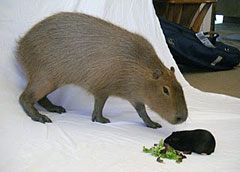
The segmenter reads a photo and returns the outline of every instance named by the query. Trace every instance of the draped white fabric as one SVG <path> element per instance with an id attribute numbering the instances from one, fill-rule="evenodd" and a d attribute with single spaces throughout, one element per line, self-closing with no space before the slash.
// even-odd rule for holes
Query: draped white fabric
<path id="1" fill-rule="evenodd" d="M 56 171 L 60 172 L 71 171 L 104 171 L 108 172 L 119 171 L 165 171 L 219 171 L 238 171 L 240 167 L 240 150 L 238 142 L 240 142 L 240 100 L 229 96 L 201 92 L 191 87 L 183 77 L 176 65 L 168 49 L 151 1 L 146 0 L 52 0 L 0 0 L 0 7 L 0 125 L 0 172 L 51 172 Z M 183 86 L 189 111 L 189 119 L 183 124 L 174 126 L 169 124 L 148 109 L 149 116 L 155 121 L 161 123 L 163 128 L 155 130 L 145 127 L 143 123 L 129 103 L 118 98 L 109 99 L 104 110 L 104 115 L 111 120 L 110 124 L 91 123 L 91 113 L 93 106 L 93 98 L 80 88 L 72 86 L 67 86 L 56 91 L 49 96 L 54 103 L 66 107 L 67 113 L 61 115 L 47 112 L 39 107 L 42 113 L 47 114 L 54 122 L 50 124 L 43 124 L 32 121 L 23 111 L 18 102 L 18 98 L 26 84 L 23 72 L 15 60 L 14 53 L 16 42 L 29 29 L 35 24 L 46 17 L 61 11 L 73 11 L 86 13 L 107 20 L 128 30 L 142 35 L 151 42 L 162 62 L 169 67 L 173 65 L 176 69 L 176 74 L 179 81 Z M 203 128 L 212 132 L 217 139 L 216 152 L 209 156 L 204 156 L 195 154 L 191 155 L 181 164 L 177 164 L 173 161 L 165 161 L 165 165 L 156 162 L 154 157 L 142 152 L 142 146 L 150 146 L 169 135 L 173 130 Z"/>

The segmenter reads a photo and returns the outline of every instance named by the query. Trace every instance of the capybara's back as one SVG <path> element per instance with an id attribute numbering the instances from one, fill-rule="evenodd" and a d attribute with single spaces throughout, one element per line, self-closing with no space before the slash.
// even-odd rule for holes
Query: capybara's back
<path id="1" fill-rule="evenodd" d="M 136 34 L 131 33 L 119 27 L 94 17 L 89 16 L 84 14 L 64 12 L 49 17 L 37 24 L 19 41 L 19 45 L 17 51 L 17 59 L 22 65 L 26 73 L 28 83 L 24 92 L 20 97 L 20 102 L 24 110 L 33 120 L 43 122 L 52 122 L 49 118 L 40 114 L 33 105 L 37 102 L 46 109 L 51 112 L 56 112 L 61 113 L 66 111 L 63 107 L 54 105 L 48 100 L 46 96 L 57 88 L 67 84 L 74 84 L 82 87 L 95 96 L 95 103 L 92 120 L 105 123 L 110 121 L 102 116 L 102 110 L 105 102 L 109 96 L 118 96 L 128 100 L 132 103 L 139 113 L 138 108 L 144 109 L 145 103 L 158 113 L 166 113 L 161 115 L 167 120 L 172 123 L 177 123 L 185 121 L 187 116 L 187 111 L 183 93 L 180 84 L 177 82 L 173 72 L 167 69 L 158 58 L 150 43 L 142 37 Z M 161 126 L 146 117 L 142 114 L 140 115 L 148 126 L 155 128 Z M 166 105 L 163 106 L 164 96 L 168 96 L 168 100 L 166 100 Z M 182 103 L 172 103 L 174 97 Z M 159 86 L 159 90 L 154 87 Z M 168 101 L 172 105 L 167 105 Z M 157 91 L 162 93 L 156 94 Z"/>

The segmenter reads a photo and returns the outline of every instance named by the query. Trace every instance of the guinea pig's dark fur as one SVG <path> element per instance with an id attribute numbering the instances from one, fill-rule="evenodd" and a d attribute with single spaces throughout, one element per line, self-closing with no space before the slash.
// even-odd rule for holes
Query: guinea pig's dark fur
<path id="1" fill-rule="evenodd" d="M 164 140 L 164 144 L 165 143 L 171 146 L 175 149 L 180 151 L 193 152 L 201 154 L 202 153 L 210 154 L 214 151 L 216 143 L 214 136 L 208 131 L 206 130 L 201 129 L 197 129 L 195 130 L 189 130 L 174 132 Z"/>

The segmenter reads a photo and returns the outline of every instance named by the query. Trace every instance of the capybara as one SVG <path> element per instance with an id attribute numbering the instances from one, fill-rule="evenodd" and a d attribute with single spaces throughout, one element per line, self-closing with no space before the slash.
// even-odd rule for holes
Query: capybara
<path id="1" fill-rule="evenodd" d="M 198 129 L 194 130 L 187 130 L 174 132 L 168 137 L 164 140 L 165 143 L 180 151 L 183 151 L 189 153 L 193 152 L 201 154 L 204 153 L 208 154 L 208 155 L 214 152 L 215 148 L 216 142 L 214 137 L 209 131 L 201 129 Z"/>
<path id="2" fill-rule="evenodd" d="M 17 59 L 25 71 L 28 83 L 24 91 L 18 100 L 27 114 L 32 120 L 44 123 L 52 121 L 47 116 L 40 114 L 34 106 L 36 102 L 50 112 L 62 113 L 66 111 L 63 107 L 52 104 L 47 97 L 47 95 L 63 85 L 70 84 L 74 84 L 83 88 L 93 95 L 95 99 L 94 108 L 92 115 L 92 121 L 104 123 L 110 122 L 107 118 L 103 117 L 102 113 L 105 102 L 109 96 L 116 96 L 128 100 L 135 108 L 139 115 L 147 126 L 153 128 L 159 128 L 161 125 L 151 120 L 147 114 L 145 108 L 145 104 L 170 123 L 175 124 L 182 123 L 187 119 L 188 113 L 183 91 L 181 86 L 176 79 L 174 73 L 174 68 L 169 69 L 165 67 L 156 54 L 151 44 L 141 36 L 137 35 L 103 20 L 85 14 L 69 12 L 62 12 L 51 16 L 43 20 L 37 24 L 31 29 L 19 40 L 16 52 Z"/>

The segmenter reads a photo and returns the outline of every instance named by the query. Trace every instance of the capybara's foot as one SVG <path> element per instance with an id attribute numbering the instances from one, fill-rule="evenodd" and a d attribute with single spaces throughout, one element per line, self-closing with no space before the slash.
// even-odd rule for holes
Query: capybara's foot
<path id="1" fill-rule="evenodd" d="M 25 92 L 20 96 L 19 101 L 20 103 L 23 108 L 23 109 L 26 113 L 33 121 L 37 121 L 42 123 L 46 123 L 46 122 L 50 123 L 52 122 L 51 119 L 50 119 L 46 116 L 39 113 L 33 105 L 33 103 L 30 103 L 29 100 L 31 100 L 28 96 L 28 100 L 26 97 L 26 92 Z"/>
<path id="2" fill-rule="evenodd" d="M 146 111 L 145 106 L 143 103 L 133 103 L 135 102 L 132 103 L 139 115 L 142 119 L 147 127 L 154 128 L 154 129 L 159 128 L 163 127 L 162 126 L 156 122 L 152 121 L 148 115 Z"/>
<path id="3" fill-rule="evenodd" d="M 102 116 L 97 115 L 93 115 L 92 120 L 93 122 L 97 121 L 95 122 L 106 123 L 110 123 L 110 120 Z"/>
<path id="4" fill-rule="evenodd" d="M 46 116 L 39 113 L 36 115 L 32 115 L 30 116 L 33 121 L 37 121 L 43 123 L 51 123 L 52 122 L 51 119 L 50 119 Z"/>
<path id="5" fill-rule="evenodd" d="M 154 128 L 154 129 L 163 127 L 159 124 L 159 123 L 151 121 L 152 122 L 145 123 L 147 127 Z"/>
<path id="6" fill-rule="evenodd" d="M 41 100 L 38 101 L 39 105 L 40 105 L 48 111 L 51 112 L 55 112 L 61 114 L 61 113 L 65 113 L 66 111 L 62 106 L 58 106 L 51 103 L 51 101 L 46 97 L 48 96 L 44 96 Z"/>
<path id="7" fill-rule="evenodd" d="M 47 109 L 47 111 L 51 112 L 55 112 L 61 114 L 61 113 L 65 113 L 67 111 L 61 106 L 52 106 L 52 107 Z"/>
<path id="8" fill-rule="evenodd" d="M 106 96 L 95 96 L 94 110 L 92 114 L 92 119 L 93 123 L 94 121 L 102 123 L 110 123 L 110 120 L 104 117 L 103 117 L 102 113 L 103 107 L 108 97 Z"/>

